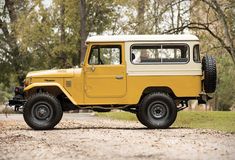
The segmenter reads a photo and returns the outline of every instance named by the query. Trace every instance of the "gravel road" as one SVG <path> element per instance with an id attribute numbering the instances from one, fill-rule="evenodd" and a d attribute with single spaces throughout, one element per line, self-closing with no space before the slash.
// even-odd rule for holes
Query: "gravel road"
<path id="1" fill-rule="evenodd" d="M 81 114 L 74 113 L 72 114 L 64 114 L 62 121 L 56 127 L 56 129 L 49 131 L 35 131 L 30 129 L 23 121 L 22 115 L 18 114 L 10 115 L 6 118 L 4 114 L 0 114 L 0 160 L 4 159 L 35 160 L 39 159 L 48 160 L 54 159 L 58 160 L 63 159 L 84 159 L 99 160 L 107 159 L 117 160 L 121 159 L 130 160 L 148 159 L 146 160 L 169 159 L 214 159 L 235 159 L 235 134 L 226 133 L 209 130 L 180 128 L 172 128 L 164 130 L 148 130 L 138 122 L 120 121 L 97 117 L 91 114 Z"/>

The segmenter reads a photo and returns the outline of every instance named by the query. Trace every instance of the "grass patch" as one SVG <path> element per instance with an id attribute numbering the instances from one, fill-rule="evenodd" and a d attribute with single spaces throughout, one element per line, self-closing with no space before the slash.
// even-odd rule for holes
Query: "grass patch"
<path id="1" fill-rule="evenodd" d="M 109 118 L 121 120 L 124 120 L 137 121 L 136 115 L 128 112 L 104 112 L 102 113 L 101 111 L 100 113 L 96 113 L 97 116 Z"/>
<path id="2" fill-rule="evenodd" d="M 178 112 L 178 115 L 176 120 L 173 125 L 175 127 L 197 128 L 212 129 L 220 131 L 223 131 L 235 133 L 235 112 L 231 112 L 213 111 L 204 112 L 194 111 L 180 111 L 182 112 Z M 97 116 L 99 116 L 116 119 L 123 120 L 128 120 L 137 121 L 137 119 L 135 115 L 127 112 L 109 112 L 107 113 L 97 113 Z"/>
<path id="3" fill-rule="evenodd" d="M 180 127 L 199 128 L 212 129 L 222 131 L 231 132 L 235 133 L 235 112 L 229 112 L 215 111 L 203 112 L 183 111 L 179 113 L 176 121 L 173 126 Z"/>

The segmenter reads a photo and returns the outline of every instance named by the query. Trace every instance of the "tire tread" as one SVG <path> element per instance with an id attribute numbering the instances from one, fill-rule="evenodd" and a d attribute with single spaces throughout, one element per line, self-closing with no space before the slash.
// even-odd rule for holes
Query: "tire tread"
<path id="1" fill-rule="evenodd" d="M 30 96 L 24 106 L 23 115 L 25 122 L 32 128 L 36 130 L 47 130 L 52 129 L 58 124 L 61 119 L 63 115 L 63 113 L 62 108 L 60 103 L 57 99 L 57 98 L 50 94 L 49 93 L 41 92 L 42 93 L 37 93 Z M 50 124 L 46 126 L 42 126 L 38 125 L 32 121 L 31 117 L 30 119 L 30 115 L 31 103 L 32 103 L 38 99 L 43 99 L 47 101 L 50 101 L 50 103 L 53 103 L 55 108 L 53 112 L 55 111 L 57 112 L 54 118 Z"/>

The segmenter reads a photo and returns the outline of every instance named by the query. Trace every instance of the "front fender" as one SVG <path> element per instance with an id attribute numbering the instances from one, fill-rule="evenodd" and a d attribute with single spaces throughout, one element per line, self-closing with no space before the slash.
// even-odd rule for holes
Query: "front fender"
<path id="1" fill-rule="evenodd" d="M 68 90 L 65 90 L 63 86 L 62 86 L 58 83 L 53 82 L 47 83 L 49 82 L 45 83 L 41 82 L 43 83 L 33 83 L 24 88 L 24 92 L 30 91 L 29 90 L 34 88 L 37 87 L 58 87 L 69 99 L 74 105 L 78 105 L 77 104 L 75 101 L 67 91 Z"/>

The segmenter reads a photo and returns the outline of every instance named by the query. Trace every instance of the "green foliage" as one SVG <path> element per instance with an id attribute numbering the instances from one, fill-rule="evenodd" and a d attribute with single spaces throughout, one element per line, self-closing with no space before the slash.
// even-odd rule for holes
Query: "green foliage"
<path id="1" fill-rule="evenodd" d="M 12 97 L 12 94 L 9 88 L 5 87 L 3 83 L 0 83 L 0 105 L 3 104 L 8 101 L 8 99 Z"/>
<path id="2" fill-rule="evenodd" d="M 220 131 L 223 131 L 235 133 L 235 112 L 215 112 L 217 111 L 209 112 L 205 112 L 185 111 L 180 111 L 182 112 L 178 112 L 178 115 L 176 120 L 173 125 L 173 129 L 174 127 L 185 128 L 195 128 L 212 129 Z M 125 112 L 110 112 L 106 113 L 97 113 L 96 115 L 98 116 L 122 120 L 132 120 L 137 121 L 136 115 L 131 113 Z"/>
<path id="3" fill-rule="evenodd" d="M 97 0 L 90 0 L 92 1 L 87 1 L 87 17 L 88 15 L 87 23 L 88 31 L 99 34 L 101 34 L 105 31 L 109 30 L 113 21 L 113 18 L 114 16 L 119 13 L 115 13 L 115 4 L 113 0 L 101 0 L 103 1 Z"/>
<path id="4" fill-rule="evenodd" d="M 28 66 L 30 66 L 29 70 L 47 69 L 56 67 L 59 68 L 71 67 L 77 65 L 78 65 L 78 60 L 80 48 L 80 27 L 79 2 L 75 0 L 64 0 L 66 1 L 58 0 L 54 0 L 51 6 L 47 8 L 39 1 L 32 1 L 32 2 L 36 9 L 24 12 L 19 17 L 17 24 L 18 37 L 20 40 L 20 48 L 22 53 L 28 56 L 30 60 Z M 111 6 L 112 2 L 111 0 L 101 1 L 94 0 L 92 1 L 88 1 L 87 6 L 87 29 L 88 33 L 90 32 L 100 34 L 109 28 L 111 24 L 114 13 L 113 7 Z M 61 11 L 63 6 L 64 12 Z"/>
<path id="5" fill-rule="evenodd" d="M 81 38 L 80 19 L 80 5 L 78 0 L 53 0 L 51 5 L 45 6 L 41 0 L 33 0 L 15 1 L 11 0 L 10 7 L 14 9 L 13 19 L 10 18 L 10 14 L 7 9 L 3 12 L 0 13 L 0 61 L 1 73 L 0 82 L 1 82 L 8 86 L 10 85 L 9 75 L 17 76 L 17 81 L 21 81 L 28 71 L 56 68 L 68 68 L 79 64 L 80 44 Z M 86 18 L 87 25 L 86 32 L 94 34 L 100 34 L 109 29 L 112 24 L 112 20 L 116 13 L 113 8 L 115 4 L 113 0 L 97 1 L 99 0 L 87 1 L 87 13 L 86 11 L 87 19 Z M 6 34 L 3 34 L 2 30 L 6 30 Z M 13 45 L 14 40 L 18 41 Z"/>
<path id="6" fill-rule="evenodd" d="M 26 53 L 24 54 L 29 55 L 32 60 L 29 66 L 33 68 L 28 69 L 31 70 L 47 69 L 57 67 L 57 68 L 66 67 L 64 64 L 68 66 L 72 66 L 72 59 L 74 54 L 77 54 L 77 49 L 76 44 L 79 41 L 75 39 L 78 37 L 78 34 L 73 33 L 74 29 L 70 22 L 71 18 L 67 19 L 67 10 L 68 12 L 68 16 L 72 17 L 76 17 L 74 12 L 74 16 L 71 16 L 71 12 L 76 9 L 77 5 L 72 5 L 71 2 L 67 4 L 66 1 L 62 3 L 66 3 L 65 8 L 66 8 L 65 13 L 62 18 L 60 15 L 60 6 L 59 2 L 55 1 L 51 7 L 47 8 L 39 2 L 39 4 L 36 0 L 34 5 L 39 8 L 31 11 L 23 13 L 19 18 L 17 25 L 17 29 L 19 33 L 18 37 L 21 41 L 21 53 Z M 68 31 L 65 36 L 65 42 L 61 43 L 60 38 L 61 31 L 60 30 L 60 23 L 63 23 L 64 26 Z M 61 18 L 65 19 L 61 22 Z M 66 9 L 70 8 L 71 10 Z M 65 62 L 63 61 L 65 58 Z M 73 36 L 76 35 L 76 37 Z"/>
<path id="7" fill-rule="evenodd" d="M 218 76 L 217 89 L 215 95 L 215 104 L 216 110 L 231 110 L 229 109 L 233 106 L 231 105 L 235 105 L 235 67 L 232 62 L 228 55 L 218 55 L 217 58 L 217 68 Z"/>

